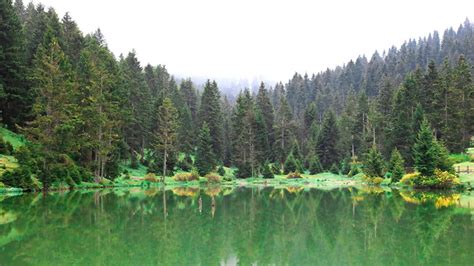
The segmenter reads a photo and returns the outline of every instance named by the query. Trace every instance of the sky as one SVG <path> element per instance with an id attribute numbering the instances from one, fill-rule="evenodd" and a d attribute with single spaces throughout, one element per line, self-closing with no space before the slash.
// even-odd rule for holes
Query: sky
<path id="1" fill-rule="evenodd" d="M 448 1 L 428 0 L 367 0 L 347 1 L 339 0 L 311 1 L 295 0 L 287 1 L 269 0 L 172 0 L 166 1 L 142 0 L 42 0 L 32 2 L 54 7 L 61 17 L 68 11 L 84 33 L 90 33 L 100 28 L 110 48 L 115 55 L 126 54 L 134 48 L 142 64 L 166 65 L 170 73 L 185 77 L 232 78 L 238 79 L 259 77 L 271 81 L 288 80 L 295 73 L 315 73 L 344 64 L 362 54 L 370 57 L 376 49 L 382 53 L 393 45 L 400 46 L 405 40 L 426 36 L 435 30 L 442 32 L 449 27 L 456 29 L 467 18 L 474 22 L 474 0 L 452 0 Z"/>

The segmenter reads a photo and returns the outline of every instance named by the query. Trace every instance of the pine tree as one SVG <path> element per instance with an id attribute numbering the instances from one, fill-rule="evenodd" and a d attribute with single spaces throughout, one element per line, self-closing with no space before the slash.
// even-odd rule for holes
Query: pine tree
<path id="1" fill-rule="evenodd" d="M 179 109 L 181 110 L 179 117 L 178 134 L 178 142 L 179 150 L 186 153 L 190 153 L 194 151 L 195 139 L 195 129 L 193 125 L 192 116 L 191 112 L 188 106 L 185 106 Z"/>
<path id="2" fill-rule="evenodd" d="M 423 97 L 420 99 L 423 110 L 426 112 L 427 119 L 433 123 L 435 123 L 436 115 L 440 110 L 434 109 L 434 103 L 435 93 L 439 90 L 440 82 L 439 74 L 438 73 L 435 62 L 431 60 L 428 65 L 428 69 L 423 78 L 422 91 Z M 435 125 L 435 129 L 437 128 Z"/>
<path id="3" fill-rule="evenodd" d="M 193 124 L 191 125 L 196 126 L 198 109 L 197 107 L 198 105 L 197 93 L 193 83 L 191 79 L 186 79 L 181 81 L 180 87 L 180 91 L 183 96 L 184 101 L 190 111 Z"/>
<path id="4" fill-rule="evenodd" d="M 195 165 L 200 175 L 203 176 L 212 171 L 216 164 L 216 158 L 213 152 L 212 145 L 212 141 L 209 128 L 205 121 L 202 126 L 198 137 L 198 141 L 195 161 Z"/>
<path id="5" fill-rule="evenodd" d="M 391 176 L 392 182 L 398 182 L 403 176 L 405 172 L 404 161 L 399 151 L 395 148 L 392 152 L 391 157 L 388 168 L 388 172 L 390 172 Z"/>
<path id="6" fill-rule="evenodd" d="M 440 142 L 435 140 L 434 143 L 435 150 L 436 156 L 436 168 L 442 171 L 446 171 L 452 173 L 454 173 L 453 163 L 452 161 L 449 157 L 449 153 L 446 147 Z"/>
<path id="7" fill-rule="evenodd" d="M 274 173 L 271 171 L 270 164 L 267 160 L 263 165 L 263 169 L 262 172 L 263 178 L 268 179 L 273 179 L 274 177 Z"/>
<path id="8" fill-rule="evenodd" d="M 329 172 L 333 173 L 331 174 L 339 175 L 340 173 L 339 169 L 336 163 L 333 163 L 329 169 Z"/>
<path id="9" fill-rule="evenodd" d="M 205 121 L 209 128 L 212 142 L 212 151 L 218 158 L 222 158 L 223 152 L 223 142 L 222 144 L 223 133 L 222 114 L 220 102 L 220 94 L 216 82 L 208 80 L 205 85 L 202 95 L 201 100 L 201 104 L 199 112 L 199 117 L 201 126 Z"/>
<path id="10" fill-rule="evenodd" d="M 254 121 L 255 133 L 255 149 L 256 165 L 262 165 L 266 160 L 270 160 L 273 156 L 270 143 L 269 142 L 269 133 L 267 127 L 265 123 L 264 116 L 259 108 L 255 108 L 255 117 Z"/>
<path id="11" fill-rule="evenodd" d="M 426 119 L 424 111 L 421 105 L 422 104 L 417 104 L 415 111 L 413 115 L 411 128 L 412 130 L 411 134 L 413 141 L 412 139 L 412 143 L 414 143 L 416 139 L 418 133 L 421 128 L 421 124 L 423 123 L 424 119 Z"/>
<path id="12" fill-rule="evenodd" d="M 159 156 L 163 158 L 162 163 L 162 168 L 163 173 L 162 178 L 162 182 L 164 182 L 164 179 L 167 174 L 167 164 L 168 160 L 175 161 L 176 151 L 177 129 L 178 125 L 177 124 L 178 114 L 176 109 L 173 104 L 169 98 L 165 98 L 162 104 L 159 109 L 158 118 L 158 122 L 159 126 L 157 132 L 154 133 L 154 152 L 157 158 Z"/>
<path id="13" fill-rule="evenodd" d="M 24 4 L 22 0 L 15 0 L 14 5 L 13 5 L 15 9 L 16 13 L 22 24 L 25 22 L 26 18 L 26 10 Z"/>
<path id="14" fill-rule="evenodd" d="M 454 71 L 454 87 L 458 92 L 461 97 L 459 102 L 457 103 L 459 115 L 459 121 L 455 122 L 460 125 L 459 130 L 459 148 L 454 150 L 463 152 L 467 148 L 469 147 L 470 141 L 471 136 L 474 131 L 474 86 L 473 82 L 472 75 L 473 68 L 467 61 L 465 57 L 462 54 L 459 58 L 457 65 Z"/>
<path id="15" fill-rule="evenodd" d="M 375 145 L 369 150 L 370 151 L 366 154 L 366 158 L 365 158 L 363 170 L 365 175 L 372 178 L 377 177 L 383 177 L 384 175 L 384 163 L 383 158 L 381 154 L 377 149 Z"/>
<path id="16" fill-rule="evenodd" d="M 163 96 L 157 91 L 159 90 L 158 86 L 158 82 L 156 74 L 155 68 L 149 64 L 147 64 L 144 69 L 144 77 L 152 98 L 153 98 L 153 101 L 157 101 L 158 95 Z"/>
<path id="17" fill-rule="evenodd" d="M 48 151 L 54 151 L 59 153 L 70 154 L 78 151 L 78 147 L 75 142 L 77 134 L 77 128 L 83 122 L 77 119 L 76 114 L 78 113 L 77 106 L 74 102 L 73 98 L 78 85 L 74 82 L 71 67 L 69 63 L 61 49 L 57 40 L 53 38 L 48 47 L 40 48 L 37 57 L 34 69 L 34 84 L 37 97 L 33 106 L 33 113 L 35 118 L 26 129 L 26 131 L 30 138 L 39 143 Z"/>
<path id="18" fill-rule="evenodd" d="M 240 169 L 240 177 L 246 178 L 255 175 L 254 169 L 256 171 L 258 150 L 257 143 L 257 138 L 258 126 L 256 118 L 255 109 L 256 109 L 252 98 L 248 89 L 240 93 L 237 101 L 233 117 L 233 130 L 234 134 L 233 151 L 233 160 L 238 169 Z M 264 126 L 262 117 L 260 117 L 260 126 Z M 266 143 L 260 143 L 260 145 L 264 145 Z M 258 137 L 262 137 L 261 133 Z"/>
<path id="19" fill-rule="evenodd" d="M 270 144 L 275 142 L 275 136 L 273 131 L 274 117 L 274 111 L 273 107 L 271 103 L 269 94 L 262 81 L 256 99 L 256 108 L 257 120 L 259 124 L 259 137 L 258 135 L 260 145 L 265 159 L 272 160 L 274 156 L 272 148 Z M 263 125 L 260 123 L 263 122 Z"/>
<path id="20" fill-rule="evenodd" d="M 398 149 L 402 155 L 402 157 L 406 159 L 409 164 L 411 163 L 411 147 L 414 140 L 410 137 L 411 131 L 411 124 L 410 126 L 411 117 L 410 112 L 408 107 L 409 105 L 407 98 L 406 88 L 402 87 L 396 92 L 393 104 L 390 122 L 389 132 L 388 132 L 390 147 Z"/>
<path id="21" fill-rule="evenodd" d="M 436 167 L 437 153 L 432 132 L 427 120 L 425 119 L 422 124 L 415 143 L 413 149 L 415 167 L 420 174 L 425 177 L 429 177 L 433 176 Z"/>
<path id="22" fill-rule="evenodd" d="M 14 130 L 16 124 L 24 122 L 31 104 L 31 93 L 26 86 L 24 78 L 25 74 L 24 63 L 24 52 L 23 48 L 24 42 L 24 38 L 20 20 L 17 15 L 13 6 L 11 0 L 2 0 L 0 3 L 0 90 L 0 121 Z"/>
<path id="23" fill-rule="evenodd" d="M 63 43 L 62 47 L 64 47 L 64 52 L 74 66 L 78 62 L 79 62 L 81 51 L 84 47 L 84 39 L 81 32 L 78 27 L 75 21 L 73 21 L 69 14 L 70 13 L 66 13 L 62 19 L 60 35 Z M 101 40 L 97 40 L 100 46 L 106 46 L 105 41 Z"/>
<path id="24" fill-rule="evenodd" d="M 323 123 L 319 134 L 318 139 L 316 146 L 316 152 L 320 160 L 321 164 L 324 169 L 329 169 L 332 164 L 337 164 L 339 161 L 339 152 L 337 146 L 338 146 L 339 132 L 336 122 L 335 113 L 331 110 L 325 112 Z"/>
<path id="25" fill-rule="evenodd" d="M 306 129 L 310 129 L 310 128 L 315 120 L 316 122 L 318 117 L 317 108 L 315 102 L 311 102 L 307 107 L 305 111 L 304 118 L 304 125 Z"/>
<path id="26" fill-rule="evenodd" d="M 294 154 L 290 152 L 290 153 L 286 159 L 284 165 L 284 173 L 287 174 L 293 172 L 302 172 L 302 168 L 301 163 L 298 159 L 295 158 Z"/>
<path id="27" fill-rule="evenodd" d="M 294 138 L 293 143 L 290 153 L 292 153 L 296 160 L 301 161 L 299 162 L 303 161 L 303 156 L 299 145 L 297 140 L 295 139 Z"/>
<path id="28" fill-rule="evenodd" d="M 79 138 L 81 142 L 81 160 L 85 167 L 89 168 L 94 174 L 96 181 L 100 181 L 104 177 L 115 173 L 117 167 L 112 164 L 120 159 L 115 156 L 117 143 L 120 141 L 120 134 L 121 116 L 119 112 L 119 108 L 114 95 L 118 88 L 118 67 L 114 57 L 110 51 L 94 37 L 88 36 L 85 41 L 85 46 L 80 55 L 80 60 L 76 63 L 78 66 L 78 80 L 80 85 L 80 89 L 75 96 L 75 102 L 79 99 L 78 103 L 79 107 L 80 117 L 83 122 Z"/>
<path id="29" fill-rule="evenodd" d="M 364 90 L 359 94 L 357 106 L 357 111 L 354 122 L 353 126 L 352 133 L 354 137 L 353 143 L 354 143 L 355 154 L 361 155 L 365 153 L 369 147 L 369 143 L 367 143 L 368 136 L 370 136 L 373 134 L 369 130 L 369 107 L 368 98 Z"/>
<path id="30" fill-rule="evenodd" d="M 125 139 L 133 156 L 139 155 L 143 157 L 145 148 L 149 145 L 148 141 L 150 138 L 152 119 L 152 107 L 151 94 L 146 84 L 140 63 L 138 60 L 134 51 L 131 51 L 128 55 L 121 63 L 121 68 L 123 84 L 122 85 L 126 90 L 127 101 L 125 106 L 123 106 L 127 115 L 125 119 Z M 158 108 L 153 112 L 158 113 Z M 159 108 L 159 105 L 154 106 Z"/>
<path id="31" fill-rule="evenodd" d="M 309 170 L 312 175 L 320 173 L 324 171 L 317 155 L 312 155 L 309 159 Z"/>
<path id="32" fill-rule="evenodd" d="M 274 127 L 275 137 L 275 150 L 276 158 L 279 162 L 283 162 L 289 152 L 290 142 L 292 135 L 293 128 L 292 115 L 291 111 L 285 96 L 283 94 L 280 99 L 280 105 L 278 110 L 276 114 Z"/>

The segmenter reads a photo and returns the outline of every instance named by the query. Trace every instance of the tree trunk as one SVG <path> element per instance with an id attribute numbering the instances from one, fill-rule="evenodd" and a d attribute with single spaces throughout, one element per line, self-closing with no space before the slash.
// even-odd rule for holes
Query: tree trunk
<path id="1" fill-rule="evenodd" d="M 166 170 L 167 162 L 167 149 L 165 146 L 164 153 L 163 168 L 163 173 L 162 180 L 161 180 L 164 185 L 166 173 L 167 168 Z"/>

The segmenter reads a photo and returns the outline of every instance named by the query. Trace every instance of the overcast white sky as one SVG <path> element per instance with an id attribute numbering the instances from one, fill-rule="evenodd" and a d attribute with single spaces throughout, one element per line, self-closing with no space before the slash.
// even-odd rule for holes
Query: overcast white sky
<path id="1" fill-rule="evenodd" d="M 295 71 L 313 73 L 345 63 L 361 54 L 369 56 L 376 50 L 383 51 L 393 45 L 399 46 L 404 40 L 426 36 L 435 29 L 441 32 L 452 25 L 455 29 L 468 17 L 474 21 L 474 0 L 431 1 L 427 0 L 346 0 L 307 1 L 299 0 L 284 1 L 272 0 L 171 0 L 167 1 L 131 0 L 40 0 L 44 5 L 54 7 L 61 17 L 68 11 L 84 33 L 89 33 L 100 27 L 108 43 L 109 48 L 117 55 L 135 49 L 142 64 L 165 64 L 171 73 L 187 76 L 196 76 L 216 78 L 233 78 L 261 76 L 271 80 L 288 80 Z"/>

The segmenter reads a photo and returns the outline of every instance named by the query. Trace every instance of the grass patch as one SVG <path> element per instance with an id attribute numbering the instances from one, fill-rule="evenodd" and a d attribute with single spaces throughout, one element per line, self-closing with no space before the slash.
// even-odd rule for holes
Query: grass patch
<path id="1" fill-rule="evenodd" d="M 0 128 L 0 138 L 1 136 L 4 140 L 4 141 L 8 142 L 12 145 L 14 149 L 18 149 L 20 147 L 25 145 L 26 144 L 26 140 L 23 135 L 19 135 L 5 128 L 1 127 Z"/>
<path id="2" fill-rule="evenodd" d="M 471 159 L 469 154 L 461 153 L 457 153 L 459 154 L 450 154 L 449 157 L 452 161 L 452 162 L 456 164 L 459 163 L 465 162 L 469 162 L 470 160 Z"/>
<path id="3" fill-rule="evenodd" d="M 131 168 L 129 163 L 125 163 L 127 164 L 122 164 L 118 167 L 120 167 L 120 172 L 122 173 L 126 172 L 132 177 L 144 177 L 147 173 L 148 172 L 147 167 L 141 164 L 138 164 L 138 168 L 135 169 Z"/>

